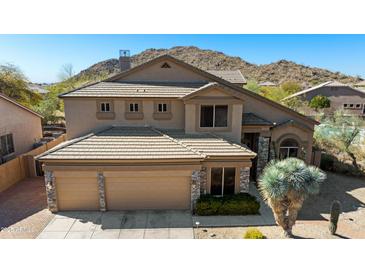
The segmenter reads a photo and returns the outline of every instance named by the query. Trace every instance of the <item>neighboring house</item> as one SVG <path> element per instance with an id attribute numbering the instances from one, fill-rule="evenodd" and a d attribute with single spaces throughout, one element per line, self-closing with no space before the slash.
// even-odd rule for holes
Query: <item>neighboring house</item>
<path id="1" fill-rule="evenodd" d="M 337 110 L 341 109 L 346 110 L 349 114 L 362 116 L 365 115 L 365 91 L 351 87 L 350 85 L 345 84 L 335 81 L 329 81 L 313 87 L 296 93 L 289 96 L 282 100 L 286 100 L 292 98 L 297 97 L 303 100 L 310 101 L 314 97 L 318 95 L 325 96 L 329 98 L 330 102 L 330 108 L 326 109 L 326 113 L 332 113 Z"/>
<path id="2" fill-rule="evenodd" d="M 42 116 L 35 112 L 23 106 L 7 96 L 1 93 L 0 94 L 0 137 L 1 141 L 0 154 L 0 164 L 11 159 L 32 149 L 34 143 L 38 142 L 42 137 L 42 129 L 41 120 Z"/>
<path id="3" fill-rule="evenodd" d="M 365 89 L 365 80 L 364 80 L 362 81 L 361 81 L 353 85 L 354 87 L 358 88 Z"/>
<path id="4" fill-rule="evenodd" d="M 259 83 L 259 86 L 262 87 L 273 87 L 277 86 L 277 84 L 269 81 L 267 81 Z"/>
<path id="5" fill-rule="evenodd" d="M 48 90 L 43 87 L 45 85 L 30 83 L 28 84 L 28 88 L 34 92 L 36 92 L 43 96 L 45 96 L 48 92 L 49 94 L 49 90 Z"/>
<path id="6" fill-rule="evenodd" d="M 162 56 L 131 69 L 127 64 L 130 60 L 127 54 L 120 57 L 121 68 L 128 69 L 106 80 L 65 93 L 60 96 L 64 101 L 68 141 L 39 156 L 38 160 L 44 163 L 48 200 L 50 210 L 98 210 L 153 209 L 193 209 L 196 201 L 201 194 L 226 195 L 248 191 L 250 179 L 261 173 L 268 160 L 277 157 L 300 157 L 310 162 L 315 121 L 276 103 L 214 75 L 167 55 Z"/>

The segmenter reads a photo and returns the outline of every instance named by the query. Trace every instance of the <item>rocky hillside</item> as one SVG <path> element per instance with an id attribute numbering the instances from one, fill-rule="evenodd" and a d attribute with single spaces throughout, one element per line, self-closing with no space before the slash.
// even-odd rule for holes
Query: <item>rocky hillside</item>
<path id="1" fill-rule="evenodd" d="M 255 80 L 259 82 L 264 81 L 270 81 L 279 83 L 290 80 L 300 83 L 304 86 L 310 86 L 330 80 L 336 80 L 345 83 L 350 83 L 359 82 L 359 78 L 343 74 L 339 72 L 334 72 L 324 69 L 301 65 L 287 60 L 282 60 L 270 64 L 260 65 L 251 64 L 238 57 L 227 56 L 224 53 L 210 50 L 203 50 L 196 47 L 179 47 L 168 49 L 148 49 L 136 55 L 132 56 L 132 66 L 138 65 L 164 54 L 169 54 L 188 63 L 205 70 L 211 69 L 214 70 L 230 70 L 239 69 L 247 79 Z M 82 71 L 74 77 L 76 79 L 98 79 L 106 77 L 119 71 L 118 59 L 110 59 L 98 63 Z"/>

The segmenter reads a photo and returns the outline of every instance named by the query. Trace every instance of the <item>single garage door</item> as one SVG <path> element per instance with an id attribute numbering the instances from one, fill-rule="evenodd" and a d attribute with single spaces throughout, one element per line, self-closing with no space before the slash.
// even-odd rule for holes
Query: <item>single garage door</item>
<path id="1" fill-rule="evenodd" d="M 124 210 L 147 209 L 190 209 L 190 189 L 191 171 L 162 171 L 138 171 L 132 172 L 128 171 L 120 172 L 105 172 L 106 203 L 108 210 Z"/>
<path id="2" fill-rule="evenodd" d="M 61 172 L 55 172 L 56 190 L 57 196 L 58 208 L 60 211 L 65 210 L 99 210 L 99 201 L 97 180 L 97 176 L 96 172 L 70 171 L 63 171 Z"/>

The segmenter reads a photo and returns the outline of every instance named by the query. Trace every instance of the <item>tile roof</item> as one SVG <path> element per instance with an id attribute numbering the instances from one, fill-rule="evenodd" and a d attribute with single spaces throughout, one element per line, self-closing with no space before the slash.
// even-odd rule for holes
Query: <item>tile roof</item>
<path id="1" fill-rule="evenodd" d="M 60 98 L 77 97 L 155 97 L 178 98 L 189 94 L 202 86 L 206 85 L 208 83 L 172 83 L 144 82 L 103 82 L 99 82 L 75 90 L 61 95 Z"/>
<path id="2" fill-rule="evenodd" d="M 245 78 L 242 74 L 240 70 L 207 70 L 207 72 L 223 79 L 229 82 L 237 84 L 244 84 L 247 82 Z"/>
<path id="3" fill-rule="evenodd" d="M 354 88 L 347 84 L 342 83 L 337 81 L 327 81 L 329 82 L 325 82 L 318 85 L 293 94 L 283 99 L 282 100 L 282 101 L 285 100 L 301 95 L 308 93 L 319 88 L 326 87 L 348 87 L 353 90 L 361 92 L 365 92 L 364 91 Z"/>
<path id="4" fill-rule="evenodd" d="M 273 124 L 273 123 L 265 119 L 260 117 L 253 113 L 243 113 L 242 118 L 242 125 L 257 125 L 272 126 Z"/>
<path id="5" fill-rule="evenodd" d="M 254 156 L 255 154 L 246 148 L 214 136 L 210 134 L 184 134 L 184 130 L 160 130 L 149 127 L 113 127 L 97 133 L 93 133 L 64 143 L 38 156 L 37 160 L 146 160 L 191 159 L 202 160 L 207 157 L 212 156 Z"/>
<path id="6" fill-rule="evenodd" d="M 188 134 L 183 131 L 185 130 L 168 129 L 162 131 L 176 140 L 181 143 L 192 149 L 209 157 L 213 157 L 230 156 L 228 157 L 237 156 L 249 156 L 253 157 L 257 155 L 246 147 L 227 140 L 210 133 L 194 133 Z"/>

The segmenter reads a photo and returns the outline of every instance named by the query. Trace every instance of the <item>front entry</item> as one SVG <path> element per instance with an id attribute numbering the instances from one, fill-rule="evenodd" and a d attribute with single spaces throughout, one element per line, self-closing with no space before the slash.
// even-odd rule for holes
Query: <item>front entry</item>
<path id="1" fill-rule="evenodd" d="M 244 133 L 244 135 L 242 141 L 243 144 L 247 145 L 247 147 L 251 150 L 256 153 L 258 153 L 258 144 L 260 133 Z M 252 167 L 250 170 L 250 180 L 256 181 L 257 173 L 257 155 L 252 161 Z"/>

